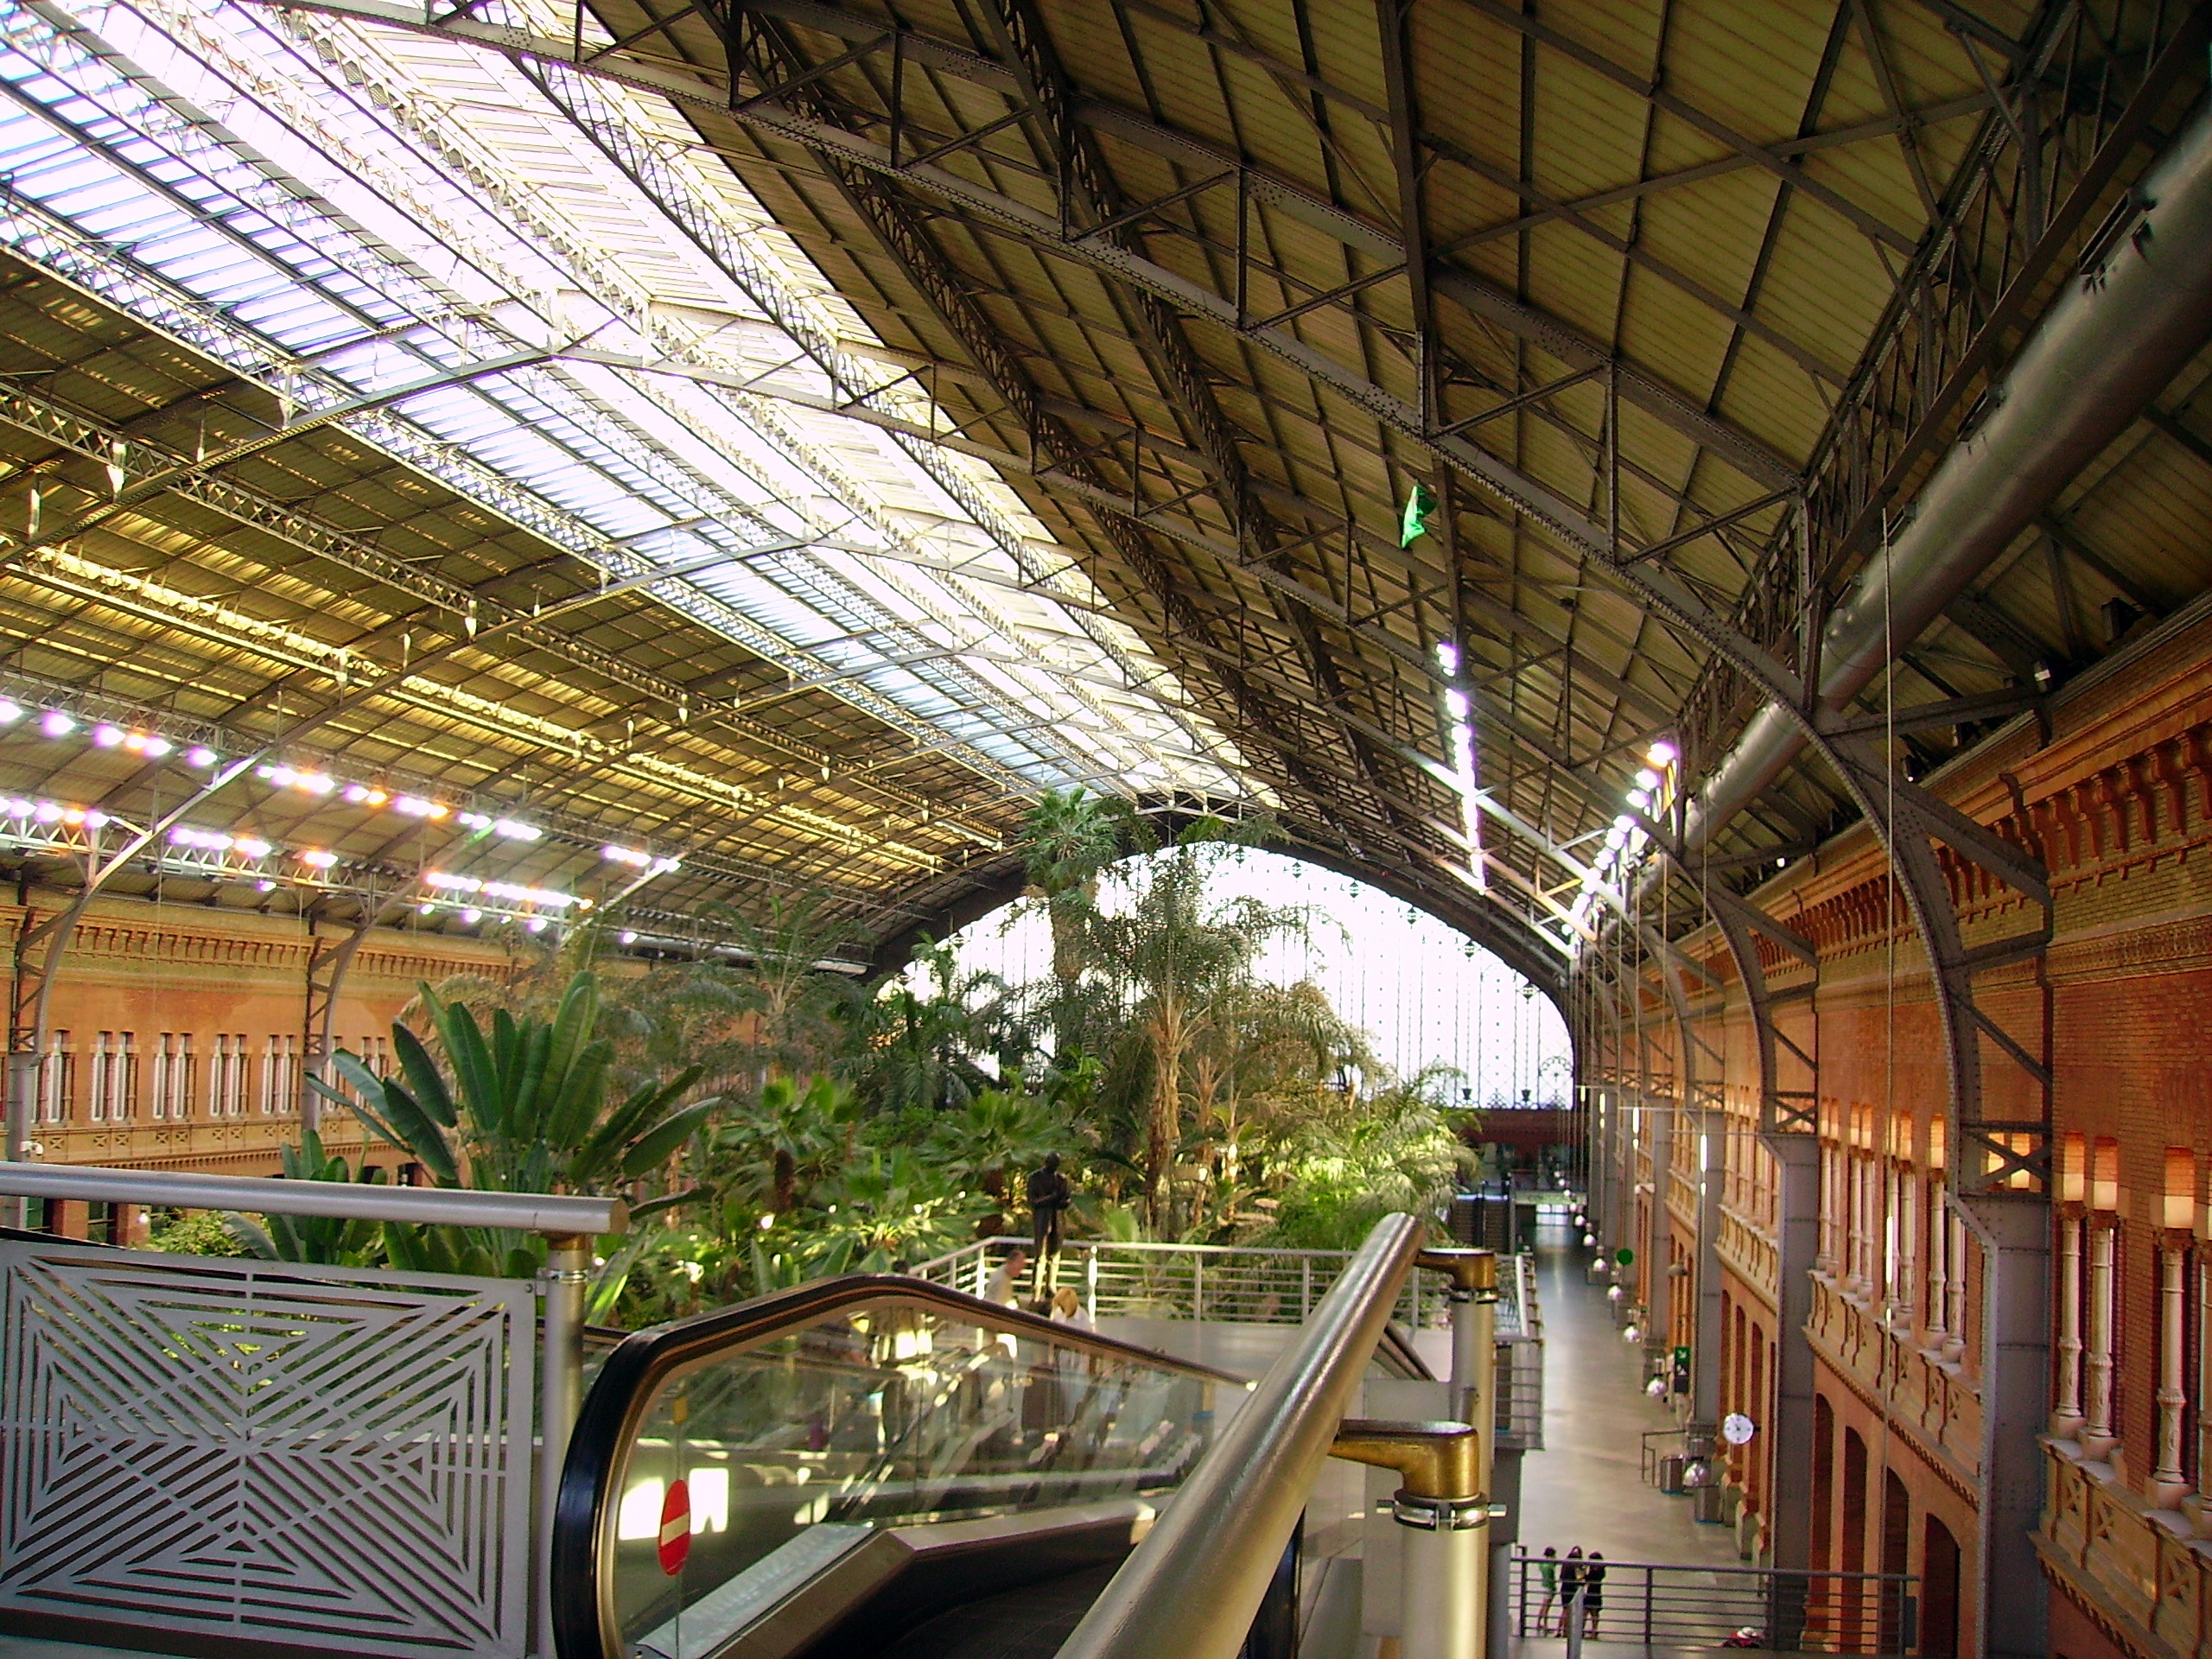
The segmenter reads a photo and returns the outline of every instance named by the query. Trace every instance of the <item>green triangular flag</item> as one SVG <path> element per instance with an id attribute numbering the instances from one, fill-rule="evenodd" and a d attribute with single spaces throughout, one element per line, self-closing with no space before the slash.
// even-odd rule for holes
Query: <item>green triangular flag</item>
<path id="1" fill-rule="evenodd" d="M 1418 537 L 1429 532 L 1428 520 L 1437 506 L 1435 493 L 1426 485 L 1415 484 L 1406 502 L 1402 515 L 1400 547 L 1408 547 Z"/>

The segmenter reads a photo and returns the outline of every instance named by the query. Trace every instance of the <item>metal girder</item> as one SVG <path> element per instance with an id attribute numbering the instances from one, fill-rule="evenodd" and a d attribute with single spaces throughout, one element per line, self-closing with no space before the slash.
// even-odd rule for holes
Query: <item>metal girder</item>
<path id="1" fill-rule="evenodd" d="M 469 383 L 482 378 L 555 359 L 558 352 L 531 350 L 505 353 L 498 358 L 471 363 L 306 413 L 283 425 L 188 460 L 177 460 L 111 493 L 110 498 L 54 526 L 44 526 L 21 539 L 7 556 L 60 546 L 114 517 L 191 483 L 206 480 L 224 469 L 296 437 L 423 392 Z M 111 456 L 110 464 L 121 467 L 119 452 Z"/>
<path id="2" fill-rule="evenodd" d="M 1497 0 L 1458 0 L 1468 7 L 1626 89 L 1689 126 L 1713 137 L 1811 200 L 1820 202 L 1867 237 L 1909 257 L 1916 251 L 1917 238 L 1891 226 L 1773 149 L 1740 134 L 1723 122 L 1666 90 L 1663 85 L 1623 66 L 1529 13 L 1514 10 Z"/>
<path id="3" fill-rule="evenodd" d="M 1235 547 L 1197 526 L 1147 506 L 1141 515 L 1144 526 L 1211 555 L 1235 575 L 1249 577 L 1352 634 L 1378 645 L 1402 664 L 1440 685 L 1446 679 L 1434 661 L 1389 631 L 1354 616 L 1338 599 L 1313 588 L 1284 568 L 1240 562 Z M 952 447 L 1034 480 L 1040 487 L 1079 499 L 1088 506 L 1127 515 L 1128 494 L 1084 479 L 1063 476 L 1059 464 L 959 440 Z M 1553 652 L 1564 649 L 1567 642 L 1535 621 L 1463 581 L 1455 595 L 1463 612 L 1472 612 L 1507 633 L 1519 635 Z M 1633 705 L 1653 723 L 1669 722 L 1675 711 L 1654 693 L 1579 657 L 1574 674 Z M 1077 425 L 1129 434 L 1135 430 L 1119 417 L 1040 395 L 1037 406 L 1042 411 Z M 1364 554 L 1395 561 L 1405 557 L 1394 543 L 1351 520 L 1330 520 L 1330 533 L 1340 531 Z M 1254 478 L 1253 493 L 1265 506 L 1318 518 L 1323 510 L 1266 480 Z M 1165 442 L 1148 433 L 1135 440 L 1142 448 L 1159 448 Z M 1186 458 L 1202 467 L 1205 459 L 1192 452 Z"/>
<path id="4" fill-rule="evenodd" d="M 1132 207 L 1090 135 L 1071 116 L 1074 92 L 1033 0 L 991 0 L 983 13 L 1016 77 L 1020 99 L 1066 194 L 1063 205 L 1085 236 L 1135 250 L 1141 247 Z M 1237 537 L 1236 567 L 1255 569 L 1264 563 L 1281 582 L 1301 589 L 1276 547 L 1280 533 L 1255 494 L 1236 431 L 1219 408 L 1202 361 L 1185 337 L 1177 315 L 1154 296 L 1140 292 L 1131 296 L 1136 331 L 1157 381 L 1205 459 L 1210 486 Z M 1344 693 L 1329 654 L 1304 617 L 1283 616 L 1309 677 L 1325 702 L 1340 702 Z M 1356 768 L 1367 774 L 1372 768 L 1355 733 L 1346 736 Z M 741 51 L 742 3 L 728 42 L 734 66 Z M 1339 626 L 1356 626 L 1347 615 Z"/>
<path id="5" fill-rule="evenodd" d="M 797 741 L 744 715 L 736 699 L 696 695 L 688 685 L 652 673 L 566 633 L 542 626 L 543 616 L 506 606 L 477 588 L 448 579 L 421 564 L 388 554 L 367 539 L 320 520 L 302 509 L 198 469 L 188 455 L 86 416 L 20 383 L 0 389 L 0 421 L 62 447 L 91 462 L 124 468 L 126 477 L 142 465 L 168 477 L 164 491 L 440 610 L 462 626 L 505 629 L 515 640 L 686 712 L 691 722 L 724 727 L 750 749 L 770 748 L 809 768 L 838 765 L 837 758 Z M 925 807 L 957 822 L 960 810 L 880 780 L 872 788 L 910 810 Z M 22 558 L 54 538 L 41 536 L 35 544 L 20 543 L 7 556 Z M 622 562 L 634 574 L 655 569 L 632 557 Z"/>
<path id="6" fill-rule="evenodd" d="M 1882 823 L 1890 863 L 1927 952 L 1948 1060 L 1955 1190 L 1963 1197 L 1992 1198 L 2014 1190 L 2049 1196 L 2051 1070 L 2049 988 L 2044 984 L 2038 1009 L 2039 1031 L 2024 1040 L 1978 1005 L 1976 976 L 2042 957 L 2054 934 L 2053 903 L 2042 860 L 2030 850 L 2005 841 L 1929 791 L 1896 775 L 1866 740 L 1847 740 L 1832 747 L 1853 772 L 1853 791 L 1869 800 L 1868 817 Z M 1975 872 L 2021 894 L 2040 914 L 2040 921 L 2001 938 L 1969 946 L 1966 942 L 1945 864 L 1946 855 L 1963 878 Z M 2025 1072 L 2039 1109 L 2030 1117 L 1990 1118 L 1984 1110 L 1982 1044 L 1986 1041 Z"/>
<path id="7" fill-rule="evenodd" d="M 384 905 L 373 899 L 365 899 L 357 920 L 341 938 L 315 931 L 306 976 L 302 1072 L 297 1109 L 303 1132 L 315 1133 L 320 1130 L 322 1097 L 313 1084 L 332 1084 L 336 1003 L 354 957 L 383 913 Z"/>
<path id="8" fill-rule="evenodd" d="M 829 122 L 810 131 L 755 93 L 732 108 L 732 92 L 690 69 L 623 56 L 580 62 L 571 41 L 461 19 L 442 28 L 424 25 L 419 13 L 383 0 L 276 0 L 293 9 L 362 17 L 472 41 L 520 59 L 556 63 L 715 111 L 944 195 L 953 175 L 860 137 L 849 143 Z M 1404 250 L 1389 233 L 1295 184 L 1265 175 L 1224 151 L 1136 115 L 1083 98 L 1072 108 L 1078 121 L 1187 165 L 1228 174 L 1253 201 L 1262 201 L 1383 262 L 1404 264 Z M 747 0 L 745 11 L 787 19 L 830 35 L 911 54 L 912 60 L 1014 96 L 1020 92 L 1012 71 L 974 53 L 803 0 Z M 1631 364 L 1615 365 L 1622 396 L 1769 488 L 1784 487 L 1796 476 L 1788 465 Z M 1615 355 L 1465 271 L 1440 267 L 1433 277 L 1438 293 L 1577 367 L 1616 363 Z M 1186 286 L 1171 275 L 1165 283 L 1139 284 L 1170 307 L 1188 313 Z M 1027 237 L 1038 228 L 1027 209 L 987 219 L 995 227 Z M 1281 330 L 1254 330 L 1249 337 L 1273 350 Z M 1071 234 L 1055 251 L 1081 257 L 1080 235 Z M 982 191 L 970 205 L 985 209 L 1005 199 Z M 1116 269 L 1121 263 L 1103 257 L 1086 262 Z M 1108 245 L 1091 241 L 1088 245 L 1103 256 Z"/>
<path id="9" fill-rule="evenodd" d="M 1001 399 L 1020 414 L 1041 455 L 1068 458 L 1052 462 L 1071 478 L 1106 488 L 1083 453 L 1083 445 L 1056 416 L 1045 411 L 1027 372 L 975 307 L 971 293 L 897 195 L 885 189 L 878 171 L 832 160 L 832 176 L 853 207 L 863 217 L 985 375 Z M 1107 510 L 1096 518 L 1148 595 L 1186 639 L 1205 643 L 1224 668 L 1217 674 L 1225 694 L 1238 709 L 1243 731 L 1273 746 L 1287 783 L 1332 810 L 1348 810 L 1350 804 L 1320 784 L 1295 742 L 1284 741 L 1278 716 L 1246 677 L 1230 666 L 1237 658 L 1216 642 L 1211 620 L 1196 608 L 1137 533 L 1152 526 L 1125 511 Z M 1387 804 L 1373 825 L 1397 836 Z M 751 67 L 756 76 L 782 73 L 784 66 L 772 62 Z M 1324 714 L 1341 719 L 1328 705 L 1335 701 L 1321 692 Z M 1392 639 L 1402 653 L 1418 656 Z"/>
<path id="10" fill-rule="evenodd" d="M 3 211 L 29 230 L 38 258 L 48 270 L 105 302 L 121 303 L 145 325 L 174 333 L 189 346 L 214 355 L 251 385 L 274 376 L 280 384 L 262 388 L 285 398 L 311 385 L 320 397 L 343 403 L 353 399 L 353 389 L 332 378 L 313 358 L 270 359 L 266 340 L 242 331 L 221 313 L 175 292 L 164 276 L 135 264 L 128 252 L 87 238 L 73 224 L 52 217 L 22 198 L 9 198 Z M 351 416 L 350 433 L 522 528 L 586 559 L 620 569 L 632 562 L 624 547 L 582 518 L 380 410 Z M 791 655 L 788 645 L 737 610 L 702 590 L 662 596 L 673 607 L 771 661 Z M 840 695 L 893 731 L 912 734 L 915 719 L 895 702 L 855 686 Z M 994 758 L 971 745 L 957 755 L 962 763 L 1002 787 L 1015 780 Z"/>
<path id="11" fill-rule="evenodd" d="M 1526 213 L 1456 236 L 1445 251 L 1457 253 L 1489 241 L 1522 235 L 1548 223 L 1578 219 L 1605 208 L 1689 186 L 1761 164 L 1751 156 L 1739 152 L 1712 161 L 1664 172 L 1564 202 L 1560 207 Z M 1964 95 L 1925 106 L 1758 146 L 1763 154 L 1778 162 L 1896 135 L 1979 113 L 1992 107 L 1993 100 L 1986 92 Z"/>
<path id="12" fill-rule="evenodd" d="M 1838 398 L 1806 474 L 1807 512 L 1796 536 L 1777 536 L 1745 588 L 1733 620 L 1767 650 L 1794 650 L 1817 672 L 1819 622 L 1810 595 L 1827 589 L 1896 522 L 1897 506 L 1923 487 L 1933 456 L 1974 414 L 1968 406 L 2045 301 L 2060 270 L 2078 259 L 2090 270 L 2136 226 L 2132 194 L 2113 206 L 2112 220 L 2082 248 L 2079 238 L 2184 77 L 2199 74 L 2211 16 L 2204 5 L 2161 6 L 2157 0 L 2117 0 L 2108 16 L 2068 6 L 2043 9 L 2038 35 L 2007 52 L 2011 78 L 1990 87 L 1991 108 L 1955 169 L 1941 213 L 1904 274 L 1849 384 Z M 1734 736 L 1739 683 L 1725 657 L 1708 664 L 1687 705 L 1686 745 L 1713 754 Z M 2126 38 L 2136 44 L 2117 55 L 2110 44 Z"/>
<path id="13" fill-rule="evenodd" d="M 1613 365 L 1627 400 L 1757 480 L 1780 488 L 1796 476 L 1789 463 L 1653 376 L 1489 281 L 1462 269 L 1439 264 L 1431 275 L 1438 294 L 1577 368 Z M 1264 203 L 1385 264 L 1410 269 L 1403 243 L 1389 231 L 1321 194 L 1253 164 L 1248 158 L 1142 114 L 1089 95 L 1077 95 L 1069 104 L 1073 120 L 1198 175 L 1207 182 L 1184 192 L 1232 183 L 1252 201 Z M 1007 67 L 960 46 L 902 29 L 890 44 L 910 60 L 944 74 L 1004 93 L 1019 90 Z M 886 31 L 882 22 L 812 0 L 748 0 L 747 9 L 847 41 L 879 41 Z M 1425 167 L 1439 141 L 1415 130 Z M 1389 111 L 1370 105 L 1361 107 L 1367 118 L 1388 124 Z M 1174 27 L 1182 21 L 1147 9 Z M 1929 119 L 1959 111 L 1929 111 Z"/>

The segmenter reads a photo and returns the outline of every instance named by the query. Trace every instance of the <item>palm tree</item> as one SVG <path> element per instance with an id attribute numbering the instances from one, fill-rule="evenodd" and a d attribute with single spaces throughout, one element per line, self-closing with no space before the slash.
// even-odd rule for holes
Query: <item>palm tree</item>
<path id="1" fill-rule="evenodd" d="M 1266 1219 L 1243 1212 L 1241 1205 L 1262 1190 L 1265 1166 L 1309 1122 L 1330 1115 L 1341 1098 L 1330 1080 L 1376 1069 L 1366 1034 L 1350 1025 L 1312 981 L 1285 986 L 1262 981 L 1231 989 L 1216 1000 L 1194 1041 L 1190 1062 L 1192 1133 L 1213 1187 L 1211 1205 L 1219 1224 L 1230 1225 Z"/>
<path id="2" fill-rule="evenodd" d="M 923 992 L 894 982 L 861 1011 L 856 1031 L 858 1051 L 849 1064 L 855 1084 L 874 1110 L 892 1112 L 959 1109 L 994 1083 L 979 1062 L 985 1057 L 1007 1052 L 1012 1023 L 1006 986 L 997 976 L 979 970 L 963 974 L 952 948 L 925 940 L 916 962 L 925 971 Z"/>
<path id="3" fill-rule="evenodd" d="M 1150 850 L 1154 842 L 1147 826 L 1125 799 L 1093 793 L 1080 784 L 1065 790 L 1046 790 L 1024 819 L 1019 839 L 1032 896 L 1043 899 L 1052 930 L 1053 974 L 1064 987 L 1077 980 L 1083 967 L 1082 935 L 1086 918 L 1095 913 L 1097 879 L 1107 867 L 1128 853 Z"/>
<path id="4" fill-rule="evenodd" d="M 1304 938 L 1311 925 L 1310 912 L 1300 907 L 1271 906 L 1248 897 L 1213 904 L 1206 894 L 1209 861 L 1197 846 L 1185 842 L 1155 863 L 1126 913 L 1091 916 L 1084 931 L 1088 964 L 1118 990 L 1128 1020 L 1109 1069 L 1122 1072 L 1123 1098 L 1141 1097 L 1145 1202 L 1149 1225 L 1160 1229 L 1167 1216 L 1165 1191 L 1179 1143 L 1184 1109 L 1185 1061 L 1214 1010 L 1245 993 L 1256 982 L 1256 960 L 1268 942 L 1279 937 Z M 1126 1087 L 1140 1071 L 1141 1089 Z"/>
<path id="5" fill-rule="evenodd" d="M 826 1074 L 817 1074 L 803 1090 L 790 1077 L 771 1079 L 753 1107 L 715 1131 L 710 1144 L 732 1206 L 727 1219 L 744 1216 L 785 1217 L 799 1208 L 813 1186 L 828 1177 L 852 1157 L 862 1116 L 854 1091 Z"/>
<path id="6" fill-rule="evenodd" d="M 817 890 L 790 897 L 772 895 L 760 921 L 722 906 L 708 908 L 735 934 L 750 968 L 741 982 L 743 1001 L 755 1020 L 753 1049 L 759 1087 L 777 1076 L 798 1075 L 825 1069 L 843 1048 L 856 989 L 848 979 L 822 968 L 851 939 L 850 927 L 824 914 L 829 897 Z"/>

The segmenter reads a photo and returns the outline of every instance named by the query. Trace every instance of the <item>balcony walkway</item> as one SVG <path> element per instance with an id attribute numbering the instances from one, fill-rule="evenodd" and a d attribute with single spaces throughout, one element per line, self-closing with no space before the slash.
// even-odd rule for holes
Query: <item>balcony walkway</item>
<path id="1" fill-rule="evenodd" d="M 1546 1343 L 1544 1450 L 1525 1455 L 1520 1541 L 1532 1554 L 1554 1545 L 1562 1555 L 1573 1546 L 1602 1552 L 1609 1560 L 1739 1566 L 1733 1528 L 1694 1522 L 1688 1498 L 1664 1496 L 1640 1478 L 1640 1437 L 1644 1431 L 1675 1427 L 1673 1414 L 1640 1392 L 1639 1350 L 1620 1341 L 1603 1287 L 1585 1284 L 1582 1272 L 1590 1252 L 1567 1243 L 1564 1232 L 1548 1225 L 1539 1238 L 1539 1287 Z"/>

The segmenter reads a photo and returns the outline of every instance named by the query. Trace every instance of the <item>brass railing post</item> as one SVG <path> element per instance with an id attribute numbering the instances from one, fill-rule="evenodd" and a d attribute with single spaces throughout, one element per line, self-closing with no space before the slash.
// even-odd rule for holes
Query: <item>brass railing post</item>
<path id="1" fill-rule="evenodd" d="M 1339 1458 L 1397 1470 L 1403 1483 L 1393 1497 L 1393 1516 L 1402 1531 L 1400 1659 L 1480 1659 L 1484 1652 L 1487 1594 L 1489 1497 L 1477 1482 L 1483 1440 L 1465 1423 L 1346 1420 L 1341 1423 L 1332 1452 Z"/>
<path id="2" fill-rule="evenodd" d="M 1481 1442 L 1478 1475 L 1480 1490 L 1488 1491 L 1494 1451 L 1496 1406 L 1496 1305 L 1497 1299 L 1497 1260 L 1491 1250 L 1460 1248 L 1425 1248 L 1415 1260 L 1417 1267 L 1449 1274 L 1452 1336 L 1450 1405 L 1456 1419 L 1475 1428 Z"/>

